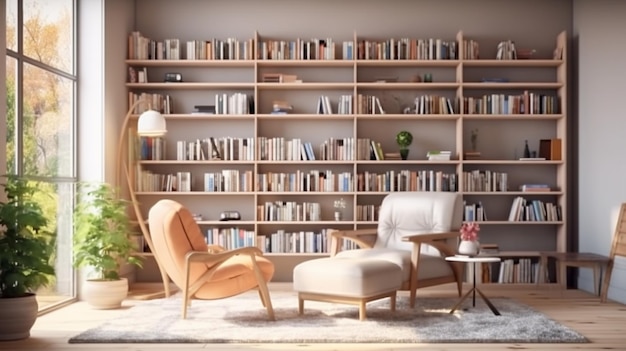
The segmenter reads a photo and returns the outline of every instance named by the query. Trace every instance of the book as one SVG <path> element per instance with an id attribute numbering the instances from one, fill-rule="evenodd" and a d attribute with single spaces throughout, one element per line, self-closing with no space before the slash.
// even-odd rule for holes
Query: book
<path id="1" fill-rule="evenodd" d="M 545 157 L 523 157 L 519 158 L 519 161 L 544 161 L 546 160 Z"/>
<path id="2" fill-rule="evenodd" d="M 519 188 L 520 191 L 525 191 L 527 192 L 532 191 L 547 192 L 551 191 L 551 189 L 549 185 L 545 184 L 521 184 Z"/>

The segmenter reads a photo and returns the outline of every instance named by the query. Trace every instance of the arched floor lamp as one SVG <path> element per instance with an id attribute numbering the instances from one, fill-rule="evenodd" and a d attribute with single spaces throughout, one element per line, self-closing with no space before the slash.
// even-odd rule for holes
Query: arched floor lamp
<path id="1" fill-rule="evenodd" d="M 120 179 L 122 172 L 126 180 L 128 190 L 137 221 L 139 225 L 144 239 L 150 250 L 153 254 L 157 265 L 159 269 L 163 283 L 165 296 L 170 297 L 169 279 L 161 264 L 159 259 L 156 255 L 147 225 L 139 207 L 139 203 L 133 190 L 133 183 L 130 176 L 127 156 L 122 158 L 122 151 L 125 141 L 128 141 L 127 133 L 131 117 L 136 108 L 143 103 L 150 107 L 139 116 L 137 123 L 137 136 L 156 137 L 164 136 L 167 132 L 165 119 L 163 115 L 157 111 L 151 109 L 149 101 L 145 99 L 139 99 L 132 104 L 127 113 L 121 129 L 118 141 L 118 145 L 116 181 L 117 186 L 122 190 L 122 184 Z M 152 297 L 156 297 L 161 294 L 151 294 Z"/>

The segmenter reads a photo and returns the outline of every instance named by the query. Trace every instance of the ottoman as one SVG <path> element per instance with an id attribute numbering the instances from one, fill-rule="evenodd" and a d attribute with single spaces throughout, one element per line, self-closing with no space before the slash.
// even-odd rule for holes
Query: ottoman
<path id="1" fill-rule="evenodd" d="M 352 304 L 359 306 L 359 320 L 366 320 L 366 302 L 389 297 L 392 311 L 395 311 L 396 293 L 402 284 L 402 274 L 401 267 L 389 261 L 358 258 L 341 258 L 333 257 L 309 260 L 295 266 L 293 272 L 293 285 L 294 291 L 298 292 L 298 302 L 299 314 L 303 314 L 305 300 Z"/>

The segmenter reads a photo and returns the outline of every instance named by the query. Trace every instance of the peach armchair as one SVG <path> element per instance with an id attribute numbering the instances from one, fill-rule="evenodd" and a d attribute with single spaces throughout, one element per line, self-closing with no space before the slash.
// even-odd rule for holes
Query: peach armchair
<path id="1" fill-rule="evenodd" d="M 417 289 L 447 283 L 456 283 L 459 297 L 462 291 L 463 269 L 458 263 L 445 261 L 445 257 L 455 255 L 459 234 L 459 229 L 462 223 L 462 197 L 456 192 L 399 192 L 387 195 L 383 200 L 380 208 L 377 228 L 354 230 L 339 230 L 331 232 L 331 257 L 342 258 L 351 258 L 392 261 L 402 268 L 402 285 L 400 290 L 410 290 L 410 306 L 414 308 Z M 343 240 L 351 240 L 359 244 L 359 249 L 341 251 Z"/>
<path id="2" fill-rule="evenodd" d="M 189 211 L 179 203 L 168 199 L 161 199 L 149 211 L 149 227 L 154 246 L 155 253 L 169 277 L 183 291 L 182 319 L 186 318 L 188 306 L 192 299 L 219 299 L 234 296 L 258 287 L 262 304 L 266 308 L 270 320 L 275 320 L 274 313 L 267 285 L 274 273 L 274 264 L 266 259 L 258 248 L 248 247 L 231 250 L 226 250 L 219 246 L 207 245 L 203 234 Z"/>

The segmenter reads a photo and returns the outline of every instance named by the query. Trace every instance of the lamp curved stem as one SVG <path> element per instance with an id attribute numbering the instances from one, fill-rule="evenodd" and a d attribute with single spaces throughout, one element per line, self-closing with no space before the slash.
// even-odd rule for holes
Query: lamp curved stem
<path id="1" fill-rule="evenodd" d="M 115 184 L 118 190 L 118 196 L 122 197 L 122 192 L 123 184 L 121 180 L 122 174 L 126 179 L 126 184 L 136 219 L 138 223 L 145 241 L 153 255 L 160 272 L 163 283 L 166 298 L 170 296 L 169 279 L 158 257 L 155 252 L 152 240 L 139 206 L 139 203 L 133 190 L 133 183 L 131 179 L 126 158 L 122 156 L 122 150 L 125 144 L 124 142 L 127 138 L 127 133 L 130 119 L 136 107 L 143 103 L 150 103 L 144 99 L 139 99 L 131 105 L 125 117 L 120 131 L 117 148 L 117 166 L 115 180 Z"/>

